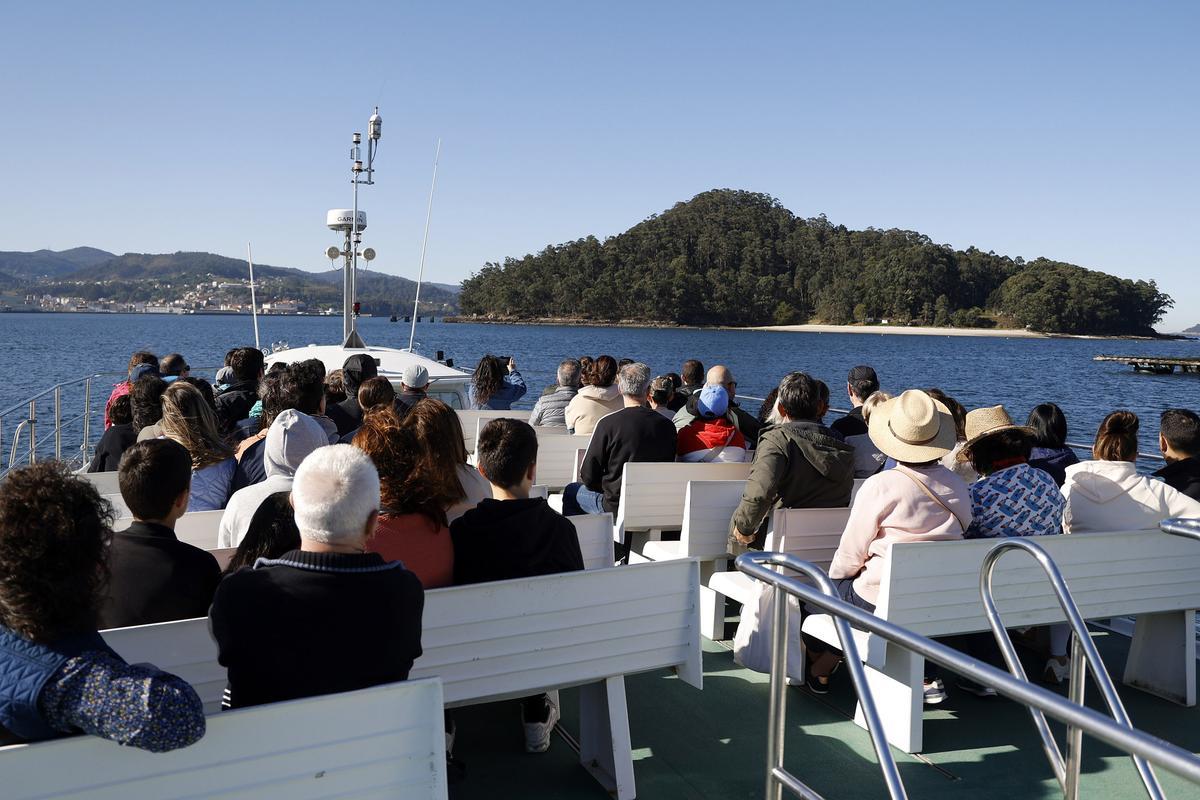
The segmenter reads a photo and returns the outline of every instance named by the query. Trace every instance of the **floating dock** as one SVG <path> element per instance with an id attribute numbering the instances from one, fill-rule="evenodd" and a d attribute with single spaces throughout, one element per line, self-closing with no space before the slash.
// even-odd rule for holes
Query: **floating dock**
<path id="1" fill-rule="evenodd" d="M 1094 361 L 1123 363 L 1132 367 L 1136 372 L 1140 372 L 1161 375 L 1173 374 L 1177 369 L 1183 373 L 1189 373 L 1200 374 L 1200 358 L 1171 358 L 1144 356 L 1105 355 L 1094 356 Z"/>

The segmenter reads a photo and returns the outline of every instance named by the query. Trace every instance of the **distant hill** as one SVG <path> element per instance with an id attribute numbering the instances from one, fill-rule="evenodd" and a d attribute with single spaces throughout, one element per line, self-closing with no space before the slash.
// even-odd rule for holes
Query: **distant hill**
<path id="1" fill-rule="evenodd" d="M 35 281 L 42 278 L 60 277 L 75 272 L 81 268 L 93 266 L 115 258 L 113 253 L 89 247 L 80 247 L 62 251 L 41 250 L 30 252 L 8 251 L 0 251 L 0 272 L 18 281 Z"/>
<path id="2" fill-rule="evenodd" d="M 850 230 L 823 217 L 801 219 L 767 194 L 723 189 L 704 192 L 603 241 L 592 236 L 544 248 L 541 252 L 486 265 L 463 283 L 460 301 L 464 315 L 501 320 L 558 319 L 712 325 L 789 324 L 810 321 L 843 324 L 888 320 L 892 323 L 963 327 L 1013 325 L 1049 332 L 1092 334 L 1149 334 L 1173 302 L 1151 282 L 1128 280 L 1042 257 L 1030 262 L 976 249 L 957 250 L 917 232 L 892 229 Z"/>
<path id="3" fill-rule="evenodd" d="M 1200 324 L 1197 324 L 1183 331 L 1185 333 L 1193 333 L 1200 334 Z"/>
<path id="4" fill-rule="evenodd" d="M 77 248 L 69 252 L 5 253 L 22 277 L 16 278 L 29 289 L 36 288 L 38 292 L 94 300 L 104 299 L 120 303 L 182 300 L 183 294 L 214 283 L 242 283 L 249 279 L 245 261 L 205 252 L 179 252 L 167 254 L 128 253 L 118 256 L 91 248 Z M 260 304 L 277 300 L 297 300 L 315 308 L 341 306 L 341 270 L 315 272 L 256 263 L 257 298 Z M 359 270 L 358 298 L 365 313 L 384 314 L 411 312 L 416 282 L 372 270 Z M 428 284 L 422 288 L 422 313 L 457 313 L 457 293 Z M 217 290 L 223 299 L 248 302 L 248 287 L 230 286 Z"/>

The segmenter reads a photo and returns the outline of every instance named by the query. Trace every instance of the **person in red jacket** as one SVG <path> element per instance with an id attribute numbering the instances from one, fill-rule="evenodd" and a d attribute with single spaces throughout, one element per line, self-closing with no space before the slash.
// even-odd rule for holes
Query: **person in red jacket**
<path id="1" fill-rule="evenodd" d="M 729 398 L 725 387 L 708 385 L 700 391 L 696 406 L 699 415 L 679 431 L 677 441 L 677 455 L 679 461 L 692 462 L 743 462 L 747 453 L 746 441 L 742 433 L 726 415 L 729 407 Z"/>

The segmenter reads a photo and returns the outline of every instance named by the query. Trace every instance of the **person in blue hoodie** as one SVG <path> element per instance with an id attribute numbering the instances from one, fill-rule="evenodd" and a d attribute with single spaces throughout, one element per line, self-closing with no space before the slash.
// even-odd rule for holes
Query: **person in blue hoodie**
<path id="1" fill-rule="evenodd" d="M 1066 468 L 1080 461 L 1073 450 L 1066 445 L 1067 431 L 1067 422 L 1061 409 L 1053 403 L 1044 403 L 1035 407 L 1030 413 L 1026 426 L 1033 431 L 1033 448 L 1028 460 L 1029 465 L 1042 470 L 1049 474 L 1060 488 L 1064 484 Z"/>

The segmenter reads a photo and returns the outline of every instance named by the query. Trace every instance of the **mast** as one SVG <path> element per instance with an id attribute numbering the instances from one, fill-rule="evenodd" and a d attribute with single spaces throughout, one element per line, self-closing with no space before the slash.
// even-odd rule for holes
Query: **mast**
<path id="1" fill-rule="evenodd" d="M 410 352 L 413 350 L 415 337 L 415 328 L 418 317 L 420 291 L 423 280 L 423 276 L 434 193 L 436 186 L 437 170 L 440 159 L 441 139 L 439 138 L 437 144 L 431 187 L 427 209 L 427 214 L 420 256 L 419 274 L 415 294 L 409 345 L 408 348 Z"/>
<path id="2" fill-rule="evenodd" d="M 344 348 L 364 348 L 365 344 L 357 331 L 358 303 L 356 299 L 356 274 L 361 238 L 361 227 L 359 223 L 358 196 L 358 185 L 373 185 L 373 162 L 381 135 L 382 121 L 376 105 L 374 114 L 368 120 L 367 162 L 364 168 L 360 148 L 362 137 L 360 132 L 355 132 L 352 137 L 351 159 L 352 164 L 353 208 L 345 253 L 346 263 L 344 271 L 343 322 Z M 363 253 L 368 262 L 374 253 Z"/>
<path id="3" fill-rule="evenodd" d="M 252 312 L 253 324 L 256 348 L 260 348 L 259 328 L 258 326 L 256 296 L 252 257 L 251 245 L 249 241 L 247 244 L 248 262 L 250 282 Z"/>

